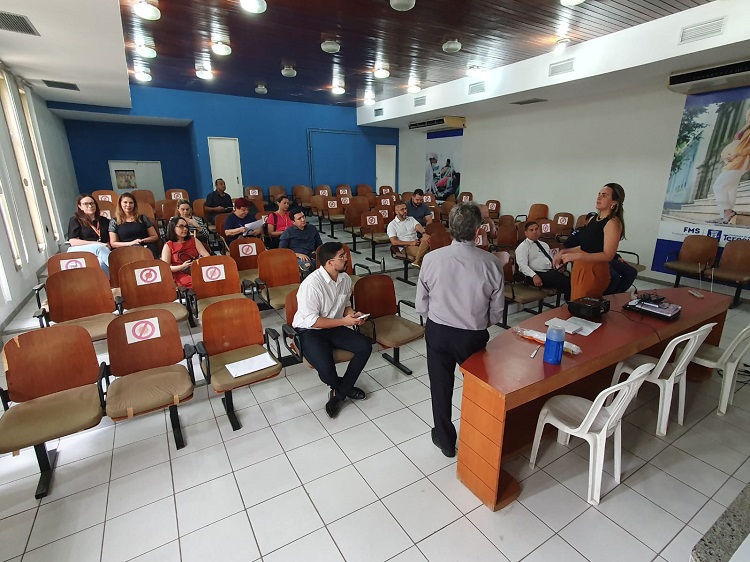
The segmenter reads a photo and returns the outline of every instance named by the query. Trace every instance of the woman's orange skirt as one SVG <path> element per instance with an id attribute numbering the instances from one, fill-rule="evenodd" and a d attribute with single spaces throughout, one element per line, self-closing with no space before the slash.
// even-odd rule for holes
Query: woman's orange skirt
<path id="1" fill-rule="evenodd" d="M 587 297 L 601 299 L 610 282 L 609 262 L 592 262 L 574 261 L 571 276 L 571 300 Z"/>

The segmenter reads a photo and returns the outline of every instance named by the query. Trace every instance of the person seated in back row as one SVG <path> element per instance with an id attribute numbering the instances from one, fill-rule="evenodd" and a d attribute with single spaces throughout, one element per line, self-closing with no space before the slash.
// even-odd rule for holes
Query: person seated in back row
<path id="1" fill-rule="evenodd" d="M 402 256 L 408 256 L 414 259 L 413 263 L 416 267 L 420 267 L 423 257 L 429 250 L 429 242 L 430 236 L 426 234 L 425 230 L 414 217 L 408 216 L 405 203 L 397 203 L 395 206 L 395 218 L 388 224 L 387 233 L 393 246 L 397 247 Z M 422 235 L 421 242 L 418 238 L 418 233 Z"/>
<path id="2" fill-rule="evenodd" d="M 423 228 L 424 227 L 433 222 L 432 212 L 428 205 L 424 203 L 424 193 L 422 189 L 415 189 L 410 200 L 406 203 L 406 207 L 408 216 L 415 218 Z"/>
<path id="3" fill-rule="evenodd" d="M 307 223 L 305 214 L 302 209 L 292 210 L 293 226 L 287 228 L 282 232 L 279 243 L 279 248 L 288 248 L 295 252 L 300 267 L 307 270 L 314 269 L 316 261 L 315 250 L 323 244 L 319 232 L 315 226 Z"/>
<path id="4" fill-rule="evenodd" d="M 539 240 L 541 233 L 538 223 L 534 221 L 530 221 L 525 224 L 525 240 L 519 244 L 515 251 L 516 260 L 519 271 L 526 277 L 528 283 L 537 287 L 553 288 L 562 292 L 566 301 L 570 300 L 571 285 L 569 277 L 553 267 L 553 259 L 549 245 Z"/>
<path id="5" fill-rule="evenodd" d="M 246 198 L 239 198 L 234 201 L 234 211 L 228 215 L 224 222 L 224 232 L 227 245 L 229 245 L 235 240 L 242 236 L 260 236 L 262 233 L 262 224 L 251 226 L 253 223 L 257 223 L 256 218 L 258 211 L 254 204 Z"/>

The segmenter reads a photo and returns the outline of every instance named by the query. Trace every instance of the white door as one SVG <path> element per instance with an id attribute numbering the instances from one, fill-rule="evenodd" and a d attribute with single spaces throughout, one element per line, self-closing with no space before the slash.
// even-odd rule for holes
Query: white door
<path id="1" fill-rule="evenodd" d="M 391 186 L 396 189 L 396 145 L 376 145 L 376 189 L 384 185 Z"/>
<path id="2" fill-rule="evenodd" d="M 212 187 L 215 180 L 221 177 L 225 181 L 228 194 L 233 198 L 243 197 L 242 175 L 240 159 L 239 142 L 237 138 L 212 137 L 208 137 L 208 143 L 210 163 L 212 179 Z"/>

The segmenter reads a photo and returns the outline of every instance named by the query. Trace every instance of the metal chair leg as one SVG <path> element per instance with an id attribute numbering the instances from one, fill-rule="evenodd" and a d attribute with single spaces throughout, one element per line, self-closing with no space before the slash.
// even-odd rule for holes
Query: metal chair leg
<path id="1" fill-rule="evenodd" d="M 171 405 L 169 408 L 170 418 L 171 424 L 173 431 L 176 448 L 179 450 L 185 447 L 185 443 L 179 421 L 179 416 L 176 405 Z"/>
<path id="2" fill-rule="evenodd" d="M 406 374 L 411 376 L 412 371 L 402 364 L 399 359 L 399 353 L 400 349 L 398 347 L 394 349 L 393 356 L 388 355 L 387 353 L 383 353 L 382 356 L 385 360 Z"/>
<path id="3" fill-rule="evenodd" d="M 40 469 L 40 476 L 37 488 L 35 494 L 35 499 L 40 499 L 47 496 L 51 487 L 52 474 L 56 464 L 57 456 L 57 449 L 47 451 L 45 442 L 34 446 L 35 451 Z"/>
<path id="4" fill-rule="evenodd" d="M 232 390 L 225 392 L 222 398 L 222 404 L 223 404 L 229 421 L 233 431 L 237 431 L 242 427 L 237 417 L 234 408 L 233 403 Z"/>

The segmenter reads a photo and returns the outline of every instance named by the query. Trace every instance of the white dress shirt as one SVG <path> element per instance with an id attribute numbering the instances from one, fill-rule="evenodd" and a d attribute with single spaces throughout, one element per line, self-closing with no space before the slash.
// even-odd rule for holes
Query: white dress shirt
<path id="1" fill-rule="evenodd" d="M 317 329 L 312 327 L 319 318 L 338 319 L 343 318 L 345 309 L 349 303 L 352 287 L 351 278 L 345 273 L 339 273 L 335 282 L 322 265 L 307 277 L 300 286 L 297 293 L 298 309 L 293 319 L 292 324 L 294 328 Z"/>
<path id="2" fill-rule="evenodd" d="M 413 217 L 408 216 L 403 221 L 396 217 L 388 224 L 387 231 L 389 238 L 394 237 L 405 242 L 409 242 L 417 240 L 417 228 L 419 225 L 418 221 Z"/>
<path id="3" fill-rule="evenodd" d="M 546 271 L 552 269 L 552 262 L 546 257 L 535 243 L 527 238 L 519 244 L 515 251 L 515 256 L 518 269 L 527 277 L 534 277 L 537 271 Z M 551 256 L 551 251 L 549 246 L 541 240 L 540 243 L 547 253 Z"/>

